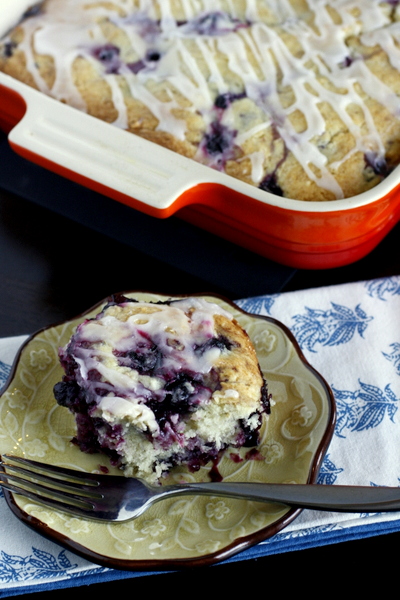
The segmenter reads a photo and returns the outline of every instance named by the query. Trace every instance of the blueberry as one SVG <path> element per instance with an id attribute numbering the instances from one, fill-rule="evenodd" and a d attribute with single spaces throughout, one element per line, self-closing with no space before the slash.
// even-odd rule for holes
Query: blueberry
<path id="1" fill-rule="evenodd" d="M 166 397 L 164 401 L 167 404 L 171 404 L 175 412 L 184 412 L 188 409 L 190 396 L 193 394 L 193 388 L 196 383 L 193 378 L 185 372 L 180 372 L 177 377 L 165 385 Z"/>
<path id="2" fill-rule="evenodd" d="M 224 126 L 218 122 L 216 122 L 211 125 L 211 131 L 205 135 L 205 148 L 210 155 L 214 155 L 221 154 L 230 146 L 233 137 L 233 133 L 231 132 Z"/>
<path id="3" fill-rule="evenodd" d="M 243 92 L 243 93 L 234 94 L 229 92 L 226 93 L 218 95 L 216 99 L 215 100 L 214 105 L 215 107 L 220 109 L 224 109 L 228 108 L 229 105 L 236 100 L 238 100 L 243 98 L 247 95 Z"/>
<path id="4" fill-rule="evenodd" d="M 199 355 L 203 354 L 207 351 L 213 348 L 218 348 L 221 352 L 225 350 L 231 350 L 234 344 L 224 336 L 221 335 L 218 337 L 211 338 L 204 343 L 195 347 L 195 353 Z"/>
<path id="5" fill-rule="evenodd" d="M 256 429 L 252 428 L 251 430 L 247 425 L 242 424 L 242 434 L 245 438 L 241 440 L 243 447 L 254 447 L 258 445 L 259 441 L 259 429 L 261 426 L 262 421 L 261 420 L 261 416 L 259 416 L 259 427 Z"/>
<path id="6" fill-rule="evenodd" d="M 278 196 L 283 196 L 283 192 L 281 188 L 277 183 L 275 174 L 268 174 L 264 179 L 261 183 L 260 182 L 259 188 L 265 191 L 267 191 Z"/>
<path id="7" fill-rule="evenodd" d="M 23 17 L 24 18 L 26 18 L 38 15 L 41 11 L 41 6 L 38 4 L 35 5 L 29 8 L 24 12 Z"/>
<path id="8" fill-rule="evenodd" d="M 64 369 L 66 377 L 74 378 L 76 369 L 77 369 L 77 364 L 73 357 L 71 356 L 72 350 L 68 348 L 67 352 L 60 356 L 60 360 L 61 364 Z"/>
<path id="9" fill-rule="evenodd" d="M 95 58 L 101 62 L 105 67 L 107 73 L 117 73 L 120 65 L 120 60 L 119 58 L 120 50 L 117 46 L 110 44 L 106 44 L 106 45 L 98 47 L 93 50 L 93 54 Z"/>
<path id="10" fill-rule="evenodd" d="M 388 173 L 388 166 L 384 158 L 380 156 L 373 152 L 369 152 L 364 155 L 365 164 L 373 170 L 375 174 L 384 177 L 386 177 Z"/>
<path id="11" fill-rule="evenodd" d="M 190 472 L 197 472 L 201 467 L 206 465 L 211 460 L 216 463 L 219 453 L 214 444 L 209 444 L 207 450 L 202 450 L 197 447 L 193 448 L 188 457 L 187 462 L 188 468 Z M 221 477 L 217 475 L 214 471 L 217 469 L 215 464 L 211 470 L 210 477 L 212 481 L 221 481 Z"/>
<path id="12" fill-rule="evenodd" d="M 156 62 L 160 60 L 161 56 L 160 52 L 159 52 L 155 50 L 148 50 L 146 54 L 146 60 L 152 62 Z"/>
<path id="13" fill-rule="evenodd" d="M 339 65 L 340 68 L 346 68 L 350 67 L 354 60 L 351 56 L 346 56 L 343 60 Z"/>
<path id="14" fill-rule="evenodd" d="M 117 56 L 119 56 L 120 50 L 116 46 L 110 45 L 105 45 L 105 46 L 98 48 L 94 53 L 97 59 L 103 62 L 108 62 L 112 60 Z"/>
<path id="15" fill-rule="evenodd" d="M 161 352 L 155 344 L 150 347 L 146 347 L 137 351 L 129 351 L 126 355 L 129 359 L 129 365 L 132 369 L 136 369 L 141 375 L 148 375 L 153 373 L 160 365 L 163 357 Z"/>
<path id="16" fill-rule="evenodd" d="M 99 381 L 101 380 L 101 376 L 100 372 L 96 369 L 90 369 L 87 374 L 87 379 L 90 381 Z"/>
<path id="17" fill-rule="evenodd" d="M 57 402 L 60 406 L 70 407 L 75 401 L 79 395 L 80 389 L 77 383 L 73 381 L 63 381 L 56 383 L 53 389 L 54 395 Z"/>
<path id="18" fill-rule="evenodd" d="M 228 93 L 224 94 L 220 94 L 216 99 L 214 104 L 216 108 L 226 109 L 229 106 L 230 102 L 230 96 L 232 96 Z"/>
<path id="19" fill-rule="evenodd" d="M 227 148 L 228 144 L 221 133 L 213 136 L 207 136 L 206 147 L 208 152 L 212 155 L 216 154 L 223 153 L 224 149 Z"/>
<path id="20" fill-rule="evenodd" d="M 4 46 L 3 52 L 5 57 L 10 58 L 13 54 L 14 50 L 17 45 L 15 42 L 10 41 L 10 42 L 5 43 Z"/>
<path id="21" fill-rule="evenodd" d="M 87 377 L 88 381 L 95 382 L 100 382 L 102 381 L 102 377 L 100 373 L 97 369 L 90 369 L 87 374 Z M 101 386 L 93 388 L 96 395 L 101 397 L 107 395 L 109 391 L 109 386 L 106 384 L 102 384 Z"/>
<path id="22" fill-rule="evenodd" d="M 162 431 L 167 425 L 174 430 L 176 424 L 172 422 L 171 417 L 175 415 L 179 415 L 183 416 L 191 411 L 191 399 L 201 386 L 201 382 L 196 381 L 194 377 L 189 373 L 181 371 L 175 377 L 166 383 L 164 387 L 165 395 L 162 400 L 152 400 L 147 402 L 147 406 L 153 411 L 158 424 Z"/>
<path id="23" fill-rule="evenodd" d="M 82 414 L 78 414 L 76 417 L 77 432 L 76 436 L 72 440 L 73 443 L 79 447 L 82 452 L 91 454 L 96 453 L 101 449 L 97 438 L 97 434 L 95 424 L 88 415 Z"/>

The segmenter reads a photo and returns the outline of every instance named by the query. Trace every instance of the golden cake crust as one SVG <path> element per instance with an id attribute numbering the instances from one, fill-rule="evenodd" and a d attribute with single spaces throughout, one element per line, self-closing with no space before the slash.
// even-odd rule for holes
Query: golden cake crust
<path id="1" fill-rule="evenodd" d="M 259 404 L 260 393 L 263 383 L 263 379 L 254 347 L 248 335 L 237 322 L 235 319 L 231 320 L 218 314 L 215 318 L 216 330 L 217 335 L 226 336 L 233 344 L 228 357 L 221 355 L 220 359 L 215 363 L 219 373 L 221 385 L 221 390 L 218 394 L 218 401 L 222 403 L 238 403 L 256 408 Z M 227 390 L 234 390 L 238 392 L 237 396 L 226 394 Z"/>

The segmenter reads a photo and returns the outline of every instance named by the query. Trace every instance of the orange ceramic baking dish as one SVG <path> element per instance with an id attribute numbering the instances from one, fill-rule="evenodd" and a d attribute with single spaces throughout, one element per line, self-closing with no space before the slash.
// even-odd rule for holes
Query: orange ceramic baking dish
<path id="1" fill-rule="evenodd" d="M 398 222 L 400 215 L 400 172 L 399 167 L 375 188 L 352 198 L 317 203 L 286 199 L 256 188 L 97 119 L 59 102 L 0 72 L 0 126 L 8 135 L 10 146 L 20 155 L 42 166 L 156 218 L 167 218 L 174 214 L 191 223 L 277 262 L 297 268 L 312 269 L 332 268 L 355 262 L 370 252 Z M 0 13 L 0 34 L 4 33 L 13 20 L 26 8 L 26 0 L 14 0 L 8 13 Z"/>

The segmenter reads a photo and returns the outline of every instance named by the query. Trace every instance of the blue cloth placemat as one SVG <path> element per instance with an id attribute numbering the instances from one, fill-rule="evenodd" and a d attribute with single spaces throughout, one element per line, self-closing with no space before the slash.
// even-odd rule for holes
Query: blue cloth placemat
<path id="1" fill-rule="evenodd" d="M 260 296 L 238 300 L 237 304 L 249 312 L 268 315 L 283 322 L 294 333 L 307 359 L 321 374 L 332 388 L 337 405 L 337 424 L 331 445 L 320 470 L 319 483 L 391 486 L 399 486 L 400 462 L 397 458 L 400 439 L 400 276 L 280 294 Z M 45 539 L 18 521 L 10 512 L 3 497 L 0 497 L 0 597 L 140 576 L 150 574 L 119 571 L 97 566 Z M 374 514 L 356 514 L 304 511 L 287 528 L 275 536 L 231 558 L 227 562 L 242 560 L 394 532 L 400 530 L 400 513 Z M 15 354 L 25 337 L 0 339 L 0 385 L 6 380 Z"/>

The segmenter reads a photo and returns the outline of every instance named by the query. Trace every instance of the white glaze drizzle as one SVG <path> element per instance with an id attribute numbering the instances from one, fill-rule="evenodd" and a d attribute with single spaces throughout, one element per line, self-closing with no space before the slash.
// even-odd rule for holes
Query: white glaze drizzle
<path id="1" fill-rule="evenodd" d="M 156 344 L 163 357 L 161 371 L 167 375 L 176 375 L 183 371 L 200 374 L 208 374 L 221 354 L 221 348 L 211 347 L 197 353 L 195 349 L 215 336 L 214 315 L 221 315 L 230 320 L 234 317 L 216 304 L 200 298 L 191 298 L 175 301 L 169 304 L 151 305 L 141 302 L 133 303 L 135 312 L 126 319 L 115 314 L 114 307 L 99 314 L 97 318 L 86 321 L 79 326 L 70 343 L 60 354 L 71 352 L 78 367 L 76 374 L 77 380 L 81 387 L 89 392 L 91 399 L 97 403 L 96 414 L 105 411 L 105 418 L 111 420 L 118 415 L 137 422 L 141 428 L 148 428 L 154 432 L 158 427 L 152 410 L 145 406 L 146 399 L 157 397 L 161 401 L 165 394 L 163 390 L 165 383 L 160 373 L 151 375 L 141 374 L 134 368 L 120 363 L 119 355 L 140 350 L 140 346 L 146 338 L 152 344 Z M 101 374 L 101 379 L 92 381 L 88 374 L 93 370 Z M 208 399 L 209 393 L 201 389 L 198 401 L 204 396 Z M 97 390 L 105 388 L 106 395 L 98 394 Z M 115 309 L 124 313 L 124 304 Z M 154 312 L 148 312 L 148 307 L 155 308 Z M 127 302 L 128 315 L 130 306 Z"/>
<path id="2" fill-rule="evenodd" d="M 181 105 L 172 93 L 167 101 L 156 99 L 149 86 L 156 76 L 169 81 L 171 85 L 187 102 L 187 110 L 201 115 L 208 127 L 215 118 L 214 102 L 216 95 L 229 92 L 231 83 L 219 68 L 215 59 L 215 48 L 227 58 L 229 68 L 246 94 L 265 115 L 265 123 L 259 127 L 259 132 L 272 124 L 312 181 L 340 198 L 344 195 L 331 171 L 339 168 L 350 155 L 359 151 L 383 158 L 384 149 L 368 108 L 357 90 L 357 85 L 394 115 L 400 117 L 398 96 L 370 71 L 362 59 L 354 60 L 344 68 L 350 52 L 345 40 L 351 35 L 359 36 L 362 43 L 371 47 L 378 45 L 387 53 L 392 66 L 400 71 L 400 24 L 390 22 L 388 15 L 391 6 L 376 0 L 308 0 L 308 14 L 298 15 L 291 0 L 183 0 L 176 2 L 169 0 L 115 0 L 103 3 L 92 0 L 52 0 L 46 13 L 40 13 L 24 23 L 25 37 L 22 47 L 27 57 L 27 66 L 40 90 L 85 111 L 85 105 L 72 81 L 71 65 L 78 56 L 86 56 L 99 71 L 103 67 L 89 52 L 94 45 L 107 43 L 98 20 L 106 16 L 127 35 L 139 58 L 144 58 L 147 49 L 157 49 L 162 57 L 157 63 L 134 73 L 122 62 L 118 76 L 108 73 L 106 77 L 118 115 L 115 124 L 123 128 L 128 127 L 128 117 L 118 77 L 124 77 L 131 94 L 149 108 L 158 121 L 158 128 L 184 141 L 186 133 L 186 123 L 174 113 Z M 322 101 L 330 104 L 353 136 L 355 145 L 345 156 L 328 166 L 326 157 L 312 141 L 324 133 L 326 125 L 319 108 Z M 56 80 L 49 90 L 35 67 L 33 46 L 38 53 L 52 56 L 56 66 Z M 201 35 L 193 24 L 202 15 L 220 13 L 217 28 L 219 35 L 210 29 Z M 262 155 L 256 153 L 250 157 L 253 181 L 258 184 L 263 176 Z M 365 117 L 367 132 L 363 134 L 348 113 L 349 105 L 356 105 Z M 295 130 L 290 118 L 297 109 L 306 117 L 306 128 L 300 132 Z M 295 57 L 285 43 L 284 35 L 295 36 L 303 52 Z M 287 107 L 281 103 L 280 86 L 290 86 L 295 100 Z M 240 147 L 255 131 L 253 127 L 239 131 L 233 143 Z M 205 156 L 200 146 L 196 158 L 219 169 L 219 163 Z M 255 67 L 247 60 L 249 52 L 256 58 Z M 183 27 L 178 21 L 176 6 L 180 9 L 179 19 L 188 21 Z M 334 89 L 328 89 L 321 78 L 325 78 L 332 83 Z M 224 122 L 229 123 L 229 109 L 224 116 Z M 194 56 L 190 49 L 195 45 L 198 55 Z M 52 24 L 53 17 L 59 19 L 61 24 Z M 319 78 L 311 69 L 311 64 L 315 65 Z M 334 8 L 336 21 L 329 11 Z M 199 60 L 207 66 L 204 71 Z M 226 16 L 228 10 L 232 18 Z"/>

